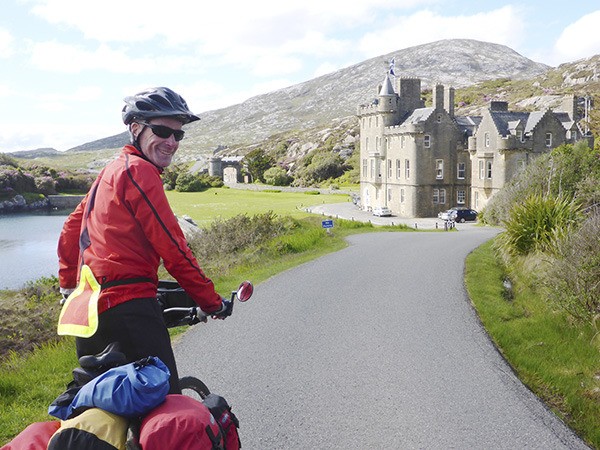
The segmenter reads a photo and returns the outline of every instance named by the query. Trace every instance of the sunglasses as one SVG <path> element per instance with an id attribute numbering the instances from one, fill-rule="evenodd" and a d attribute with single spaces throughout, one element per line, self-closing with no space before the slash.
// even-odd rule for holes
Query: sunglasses
<path id="1" fill-rule="evenodd" d="M 184 138 L 185 132 L 184 130 L 176 130 L 166 126 L 162 125 L 152 124 L 144 122 L 138 122 L 141 124 L 148 127 L 152 130 L 153 134 L 163 139 L 168 139 L 173 134 L 175 141 L 180 141 Z"/>

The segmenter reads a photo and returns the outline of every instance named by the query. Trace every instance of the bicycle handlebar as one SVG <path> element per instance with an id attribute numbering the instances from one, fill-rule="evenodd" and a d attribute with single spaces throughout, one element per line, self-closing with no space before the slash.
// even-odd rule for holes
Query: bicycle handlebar
<path id="1" fill-rule="evenodd" d="M 202 322 L 206 322 L 211 313 L 206 313 L 198 306 L 195 303 L 176 282 L 161 282 L 164 286 L 159 285 L 159 290 L 157 295 L 157 299 L 163 310 L 163 315 L 167 327 L 169 328 L 177 326 L 192 325 Z M 237 290 L 231 292 L 231 303 L 237 298 L 241 303 L 246 301 L 253 295 L 253 287 L 252 283 L 248 281 L 244 281 L 240 285 Z M 167 297 L 169 293 L 173 293 L 178 297 L 178 301 L 189 304 L 195 304 L 192 306 L 169 306 Z"/>

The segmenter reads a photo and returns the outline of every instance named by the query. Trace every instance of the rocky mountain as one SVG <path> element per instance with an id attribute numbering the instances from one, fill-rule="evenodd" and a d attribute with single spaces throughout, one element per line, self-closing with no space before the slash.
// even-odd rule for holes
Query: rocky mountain
<path id="1" fill-rule="evenodd" d="M 261 142 L 273 135 L 294 130 L 306 130 L 330 127 L 332 123 L 354 115 L 358 105 L 370 102 L 377 93 L 377 87 L 382 81 L 389 67 L 389 60 L 395 58 L 395 74 L 400 77 L 421 77 L 423 88 L 429 88 L 436 83 L 451 85 L 457 88 L 467 86 L 481 81 L 504 77 L 518 79 L 531 78 L 547 72 L 551 67 L 531 61 L 506 46 L 472 40 L 458 39 L 439 41 L 392 52 L 299 84 L 251 98 L 240 104 L 200 114 L 201 120 L 190 125 L 178 153 L 180 160 L 202 160 L 219 148 L 229 148 Z M 127 139 L 126 132 L 118 135 L 92 142 L 70 150 L 78 152 L 99 149 L 120 147 Z"/>

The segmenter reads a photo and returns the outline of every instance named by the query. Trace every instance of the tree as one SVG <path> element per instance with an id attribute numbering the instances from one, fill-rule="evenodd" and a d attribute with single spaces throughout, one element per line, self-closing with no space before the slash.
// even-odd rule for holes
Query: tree
<path id="1" fill-rule="evenodd" d="M 259 148 L 252 151 L 247 154 L 244 158 L 246 162 L 247 169 L 251 176 L 254 181 L 258 181 L 265 182 L 264 175 L 265 171 L 272 167 L 274 163 L 273 159 L 268 155 L 263 150 Z"/>

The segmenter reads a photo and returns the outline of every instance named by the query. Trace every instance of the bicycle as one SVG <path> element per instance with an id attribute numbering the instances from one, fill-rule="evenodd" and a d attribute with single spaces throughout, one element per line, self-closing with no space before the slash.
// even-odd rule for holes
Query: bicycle
<path id="1" fill-rule="evenodd" d="M 206 313 L 200 308 L 177 282 L 161 280 L 158 285 L 157 300 L 162 309 L 166 327 L 171 328 L 182 326 L 191 326 L 202 322 L 206 322 L 211 313 Z M 74 380 L 78 385 L 82 385 L 104 372 L 112 368 L 126 363 L 125 355 L 120 352 L 118 342 L 112 342 L 103 351 L 95 355 L 84 355 L 79 358 L 80 367 L 73 370 Z M 180 388 L 184 394 L 197 399 L 204 400 L 210 393 L 209 387 L 199 379 L 193 376 L 185 376 L 180 378 Z M 251 282 L 243 281 L 236 290 L 231 292 L 231 302 L 237 301 L 244 302 L 250 299 L 253 293 L 253 286 Z"/>

